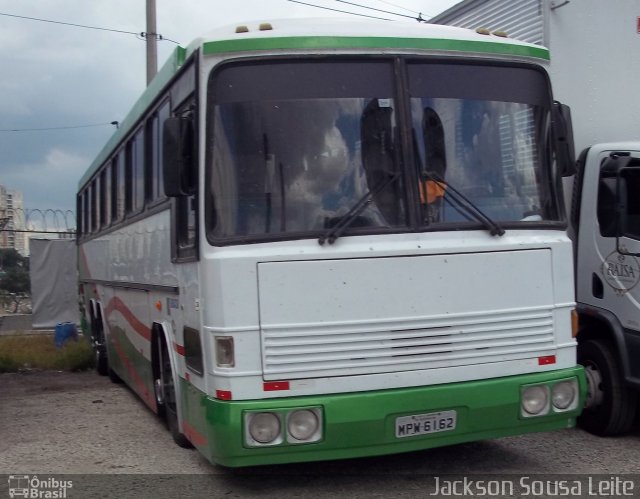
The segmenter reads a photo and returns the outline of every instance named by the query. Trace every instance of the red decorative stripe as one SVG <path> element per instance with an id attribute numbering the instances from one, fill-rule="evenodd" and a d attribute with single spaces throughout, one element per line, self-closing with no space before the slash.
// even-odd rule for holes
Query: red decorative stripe
<path id="1" fill-rule="evenodd" d="M 145 383 L 138 373 L 134 365 L 126 354 L 116 335 L 112 335 L 113 344 L 117 353 L 128 372 L 135 385 L 136 390 L 147 405 L 155 412 L 157 412 L 157 403 L 154 394 L 150 393 Z"/>
<path id="2" fill-rule="evenodd" d="M 191 425 L 185 420 L 183 420 L 183 432 L 184 434 L 194 446 L 199 447 L 207 446 L 208 442 L 207 438 L 199 432 Z"/>
<path id="3" fill-rule="evenodd" d="M 108 318 L 115 309 L 120 312 L 125 319 L 137 333 L 148 341 L 151 339 L 151 329 L 137 319 L 133 313 L 129 309 L 119 297 L 115 296 L 110 301 L 105 311 L 105 314 Z"/>
<path id="4" fill-rule="evenodd" d="M 175 342 L 173 342 L 174 349 L 176 352 L 177 353 L 182 356 L 185 356 L 185 350 L 183 345 L 180 345 Z"/>

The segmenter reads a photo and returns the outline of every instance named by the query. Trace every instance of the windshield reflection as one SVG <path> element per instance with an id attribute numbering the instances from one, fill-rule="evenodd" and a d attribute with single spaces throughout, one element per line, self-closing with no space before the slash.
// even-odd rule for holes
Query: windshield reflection
<path id="1" fill-rule="evenodd" d="M 534 106 L 519 103 L 439 98 L 415 98 L 411 100 L 413 127 L 422 132 L 417 134 L 418 168 L 443 179 L 439 195 L 429 199 L 422 199 L 424 222 L 428 224 L 466 220 L 465 216 L 451 203 L 447 203 L 446 186 L 449 182 L 491 218 L 497 221 L 541 220 L 545 217 L 539 175 L 540 130 L 543 126 L 544 114 Z"/>
<path id="2" fill-rule="evenodd" d="M 340 99 L 309 99 L 234 103 L 216 106 L 214 127 L 216 131 L 213 158 L 213 183 L 218 187 L 215 199 L 218 218 L 215 232 L 220 236 L 285 233 L 315 231 L 333 227 L 383 176 L 396 173 L 393 133 L 394 125 L 393 101 L 389 99 L 344 98 Z M 404 224 L 402 193 L 398 182 L 376 195 L 351 223 L 350 227 L 386 227 Z"/>

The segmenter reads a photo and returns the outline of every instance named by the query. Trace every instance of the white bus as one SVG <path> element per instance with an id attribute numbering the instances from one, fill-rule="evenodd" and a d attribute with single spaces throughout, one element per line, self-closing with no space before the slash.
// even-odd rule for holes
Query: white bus
<path id="1" fill-rule="evenodd" d="M 583 370 L 576 363 L 572 253 L 561 199 L 561 174 L 569 171 L 571 138 L 566 108 L 554 102 L 546 69 L 548 50 L 488 33 L 417 23 L 299 19 L 221 28 L 175 52 L 80 181 L 78 196 L 80 283 L 84 312 L 95 347 L 98 372 L 129 383 L 151 409 L 164 416 L 177 443 L 194 446 L 212 462 L 230 467 L 382 455 L 524 433 L 572 427 L 583 406 L 586 389 Z"/>

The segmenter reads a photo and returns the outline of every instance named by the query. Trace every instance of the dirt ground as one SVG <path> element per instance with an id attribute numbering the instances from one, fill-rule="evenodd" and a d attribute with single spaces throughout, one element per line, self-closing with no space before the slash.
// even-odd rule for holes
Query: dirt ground
<path id="1" fill-rule="evenodd" d="M 17 374 L 0 374 L 0 498 L 7 497 L 12 475 L 37 476 L 41 479 L 64 476 L 74 481 L 65 498 L 190 498 L 225 499 L 251 497 L 282 499 L 327 497 L 412 499 L 429 496 L 435 489 L 435 476 L 466 476 L 484 480 L 488 478 L 517 480 L 520 475 L 586 480 L 589 473 L 608 480 L 614 476 L 633 480 L 633 497 L 640 497 L 640 429 L 624 437 L 604 439 L 573 429 L 477 442 L 413 453 L 340 461 L 270 466 L 232 470 L 210 464 L 198 452 L 177 447 L 159 419 L 128 389 L 92 372 L 76 373 L 33 371 Z"/>
<path id="2" fill-rule="evenodd" d="M 74 373 L 45 371 L 0 374 L 0 474 L 119 473 L 209 473 L 216 470 L 195 451 L 182 449 L 174 445 L 169 434 L 163 430 L 163 423 L 131 392 L 122 385 L 112 384 L 107 377 L 101 377 L 93 372 Z M 178 470 L 175 463 L 181 463 Z"/>

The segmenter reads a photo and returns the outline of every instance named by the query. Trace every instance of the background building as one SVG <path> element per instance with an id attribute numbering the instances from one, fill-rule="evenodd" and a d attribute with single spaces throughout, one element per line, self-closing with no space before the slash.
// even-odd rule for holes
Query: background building
<path id="1" fill-rule="evenodd" d="M 22 192 L 7 189 L 4 185 L 0 185 L 0 230 L 0 248 L 11 248 L 16 249 L 22 256 L 27 256 L 28 252 L 27 238 L 25 232 L 26 228 L 24 210 L 23 196 Z"/>

